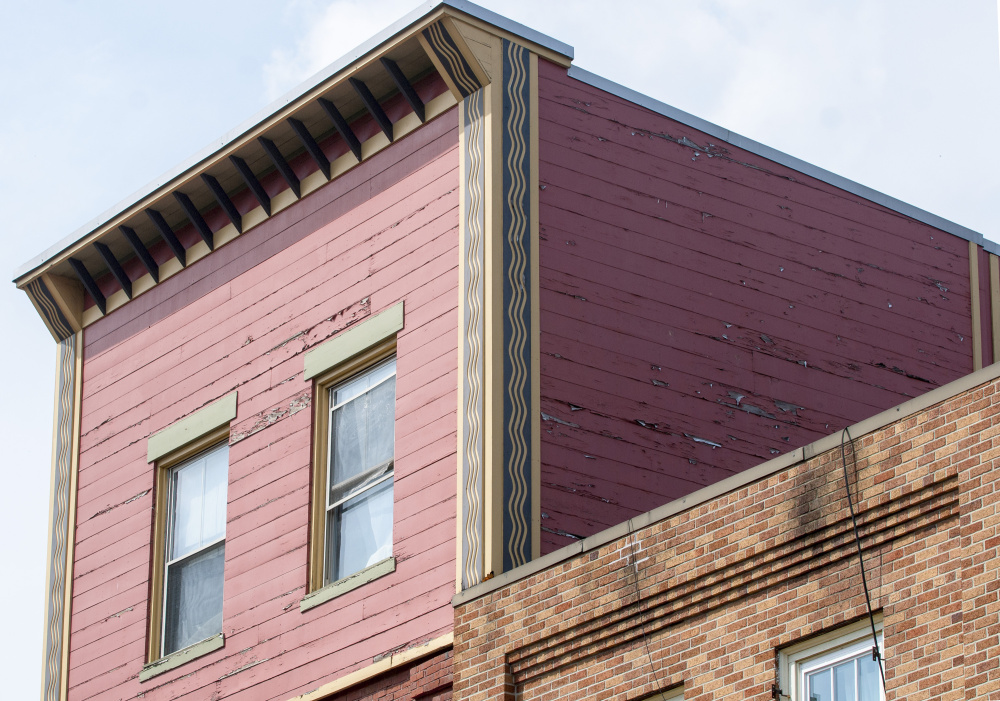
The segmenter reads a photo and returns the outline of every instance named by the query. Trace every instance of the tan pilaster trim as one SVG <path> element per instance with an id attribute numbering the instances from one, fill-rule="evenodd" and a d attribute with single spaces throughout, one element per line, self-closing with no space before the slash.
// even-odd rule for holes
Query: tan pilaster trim
<path id="1" fill-rule="evenodd" d="M 541 521 L 540 398 L 540 326 L 539 235 L 539 121 L 538 54 L 532 53 L 529 59 L 530 93 L 530 156 L 529 165 L 530 211 L 530 252 L 531 346 L 531 408 L 531 493 L 532 497 L 531 520 L 531 559 L 540 557 Z"/>
<path id="2" fill-rule="evenodd" d="M 990 300 L 993 362 L 1000 360 L 1000 258 L 994 254 L 989 254 L 990 280 Z"/>
<path id="3" fill-rule="evenodd" d="M 289 699 L 288 701 L 319 701 L 330 696 L 366 682 L 390 671 L 412 663 L 446 650 L 453 646 L 454 636 L 452 632 L 433 639 L 421 645 L 407 649 L 383 658 L 379 661 L 355 671 L 309 692 Z"/>
<path id="4" fill-rule="evenodd" d="M 974 241 L 969 241 L 969 261 L 970 273 L 972 329 L 973 357 L 973 371 L 982 369 L 982 337 L 980 287 L 978 265 L 978 246 Z"/>
<path id="5" fill-rule="evenodd" d="M 67 677 L 72 587 L 73 544 L 75 539 L 76 479 L 78 468 L 81 393 L 82 333 L 76 332 L 61 340 L 58 345 L 52 454 L 52 471 L 49 516 L 49 542 L 45 592 L 46 604 L 41 697 L 42 701 L 60 701 L 66 698 L 68 691 Z"/>

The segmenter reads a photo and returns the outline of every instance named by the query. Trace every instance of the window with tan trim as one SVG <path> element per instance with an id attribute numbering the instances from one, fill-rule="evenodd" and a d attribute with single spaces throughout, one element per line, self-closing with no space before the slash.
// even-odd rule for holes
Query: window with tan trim
<path id="1" fill-rule="evenodd" d="M 326 595 L 304 599 L 303 607 L 325 600 L 394 569 L 392 560 L 396 350 L 394 334 L 317 378 L 315 396 L 315 422 L 310 553 L 310 591 Z M 336 588 L 336 584 L 352 579 L 350 586 Z"/>
<path id="2" fill-rule="evenodd" d="M 149 437 L 147 458 L 155 471 L 153 536 L 147 653 L 147 663 L 139 675 L 143 681 L 223 646 L 222 612 L 229 457 L 229 422 L 236 417 L 237 395 L 233 392 Z"/>

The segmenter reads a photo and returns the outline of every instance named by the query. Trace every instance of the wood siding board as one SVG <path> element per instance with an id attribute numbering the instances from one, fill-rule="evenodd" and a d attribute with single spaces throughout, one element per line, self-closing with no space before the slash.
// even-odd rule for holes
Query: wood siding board
<path id="1" fill-rule="evenodd" d="M 264 241 L 239 248 L 237 240 L 178 276 L 193 272 L 191 284 L 169 291 L 170 278 L 156 289 L 163 297 L 150 306 L 121 309 L 117 326 L 87 336 L 86 437 L 81 454 L 81 516 L 96 523 L 81 528 L 89 571 L 81 571 L 74 603 L 85 627 L 72 632 L 88 645 L 77 690 L 99 696 L 129 688 L 141 659 L 146 616 L 135 604 L 145 600 L 148 575 L 150 500 L 125 501 L 152 484 L 153 468 L 134 466 L 142 437 L 234 386 L 240 387 L 240 407 L 235 425 L 301 396 L 301 353 L 267 353 L 303 327 L 291 319 L 325 319 L 331 306 L 344 310 L 372 293 L 376 310 L 401 298 L 408 304 L 407 326 L 400 338 L 401 363 L 399 429 L 405 441 L 397 464 L 398 494 L 407 518 L 396 545 L 412 575 L 427 583 L 407 588 L 402 612 L 375 611 L 348 627 L 372 655 L 421 638 L 431 620 L 436 628 L 450 628 L 454 561 L 454 384 L 457 264 L 457 208 L 454 136 L 442 133 L 430 149 L 400 149 L 399 156 L 415 160 L 395 174 L 378 172 L 379 177 L 402 192 L 371 197 L 370 179 L 363 181 L 352 204 L 363 216 L 344 210 L 350 224 L 339 243 L 345 247 L 302 273 L 301 268 L 332 249 L 328 232 L 343 223 L 308 198 L 272 218 L 281 246 Z M 230 454 L 230 498 L 228 507 L 225 620 L 240 625 L 235 635 L 205 663 L 149 681 L 142 689 L 148 694 L 198 698 L 206 688 L 239 691 L 279 682 L 287 686 L 289 670 L 316 669 L 316 679 L 328 679 L 339 652 L 322 650 L 318 664 L 310 652 L 323 648 L 345 622 L 332 614 L 316 622 L 285 605 L 304 594 L 306 529 L 300 522 L 308 506 L 310 412 L 302 410 L 234 444 Z M 100 647 L 125 653 L 133 644 L 106 623 L 120 620 L 113 614 L 131 607 L 128 639 L 138 641 L 138 660 L 93 679 L 85 679 L 109 659 Z M 269 645 L 257 642 L 266 623 L 287 621 L 292 625 Z M 217 682 L 226 673 L 241 669 L 246 647 L 270 661 Z M 189 377 L 152 396 L 144 389 L 153 377 Z M 425 490 L 435 503 L 431 519 L 408 505 L 421 500 Z M 282 644 L 298 636 L 314 641 L 297 650 Z M 343 291 L 330 280 L 346 262 Z M 340 670 L 365 662 L 352 651 L 352 659 L 338 662 Z M 320 342 L 336 329 L 327 324 L 309 343 Z M 351 634 L 334 644 L 340 650 L 351 650 Z M 100 581 L 127 587 L 124 596 Z M 130 552 L 113 548 L 112 536 Z M 257 228 L 242 237 L 251 243 Z M 255 266 L 272 267 L 265 276 Z M 320 287 L 308 278 L 325 278 Z M 254 340 L 244 346 L 250 328 Z M 147 328 L 131 327 L 134 319 Z"/>
<path id="2" fill-rule="evenodd" d="M 540 65 L 540 241 L 543 506 L 543 552 L 585 535 L 734 472 L 810 441 L 967 372 L 971 363 L 967 242 L 734 147 L 704 150 L 712 139 L 689 128 L 568 78 L 564 70 L 542 61 Z M 604 479 L 609 465 L 620 465 L 614 482 Z"/>
<path id="3" fill-rule="evenodd" d="M 215 270 L 227 269 L 227 277 L 216 281 L 216 285 L 236 277 L 283 249 L 353 209 L 359 201 L 368 197 L 371 182 L 377 181 L 384 190 L 407 178 L 420 168 L 436 158 L 454 150 L 456 141 L 457 112 L 453 109 L 396 143 L 392 149 L 386 149 L 367 160 L 345 177 L 339 178 L 304 200 L 299 207 L 284 210 L 214 254 L 203 259 L 187 273 L 179 273 L 129 304 L 130 313 L 111 315 L 88 327 L 88 354 L 85 359 L 116 344 L 128 336 L 148 328 L 197 297 L 185 294 L 195 281 Z M 362 186 L 366 194 L 353 199 L 341 196 Z M 385 170 L 393 170 L 393 175 L 386 175 Z"/>
<path id="4" fill-rule="evenodd" d="M 615 205 L 609 203 L 597 204 L 592 200 L 580 202 L 566 203 L 566 211 L 572 210 L 586 216 L 599 219 L 612 226 L 620 226 L 631 217 L 639 216 L 627 203 Z M 889 316 L 894 320 L 899 318 L 899 313 L 888 314 L 888 310 L 881 310 L 881 304 L 879 310 L 871 313 L 884 317 Z M 706 219 L 705 226 L 709 229 L 720 225 L 717 217 L 713 216 Z M 660 231 L 662 237 L 667 231 L 662 224 L 654 224 L 650 232 Z M 549 203 L 550 197 L 558 199 L 561 194 L 554 190 L 551 194 L 547 194 L 543 201 Z M 699 279 L 703 277 L 692 271 L 682 271 L 688 278 Z M 952 296 L 958 297 L 960 292 L 953 287 L 949 287 L 950 293 L 949 300 Z M 550 222 L 547 218 L 543 218 L 542 223 L 543 228 L 547 228 Z M 927 284 L 928 295 L 935 294 L 929 291 L 935 287 L 931 284 Z M 600 189 L 605 192 L 608 188 L 601 184 Z M 548 209 L 549 215 L 554 214 L 555 209 Z M 740 284 L 739 280 L 730 282 L 730 284 Z M 890 297 L 887 303 L 893 303 Z M 701 283 L 706 284 L 707 279 Z M 578 179 L 574 174 L 573 179 Z M 874 310 L 875 306 L 869 307 Z"/>
<path id="5" fill-rule="evenodd" d="M 792 199 L 801 199 L 801 190 L 806 189 L 812 193 L 822 193 L 832 199 L 831 212 L 841 212 L 845 207 L 854 208 L 862 213 L 861 221 L 878 221 L 887 231 L 914 228 L 928 236 L 925 244 L 947 250 L 962 258 L 965 241 L 951 235 L 946 239 L 930 241 L 930 237 L 939 231 L 921 222 L 916 222 L 894 211 L 846 192 L 832 185 L 733 146 L 727 145 L 727 149 L 739 156 L 739 160 L 749 166 L 736 169 L 727 169 L 727 179 L 743 177 L 754 178 L 767 183 L 761 190 L 774 190 L 786 187 L 790 191 L 780 193 Z M 620 125 L 621 131 L 636 132 L 644 143 L 649 136 L 663 133 L 662 128 L 638 129 L 628 124 L 629 116 L 637 115 L 658 127 L 668 125 L 672 134 L 678 137 L 687 136 L 703 143 L 713 139 L 696 130 L 568 77 L 563 70 L 547 62 L 539 62 L 539 78 L 542 85 L 540 107 L 546 121 L 566 121 L 549 119 L 546 102 L 558 102 L 573 109 L 571 115 L 590 126 L 604 122 Z M 688 166 L 692 149 L 681 147 L 679 159 L 681 165 Z M 723 168 L 722 162 L 713 161 L 713 166 Z M 705 161 L 699 161 L 699 167 L 709 167 Z M 581 105 L 589 102 L 588 109 L 581 109 Z"/>

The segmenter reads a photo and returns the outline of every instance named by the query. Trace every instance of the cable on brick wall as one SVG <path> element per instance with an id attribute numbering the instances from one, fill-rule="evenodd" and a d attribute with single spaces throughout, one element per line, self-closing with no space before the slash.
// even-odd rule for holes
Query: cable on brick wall
<path id="1" fill-rule="evenodd" d="M 859 561 L 862 582 L 873 638 L 873 660 L 877 663 L 880 670 L 883 692 L 887 694 L 885 675 L 882 656 L 878 641 L 870 595 L 868 587 L 862 550 L 848 476 L 845 437 L 851 445 L 852 465 L 856 481 L 858 477 L 855 445 L 848 428 L 844 427 L 841 438 L 841 452 L 842 464 L 845 486 Z"/>
<path id="2" fill-rule="evenodd" d="M 663 683 L 654 665 L 649 645 L 649 642 L 641 605 L 641 596 L 639 584 L 639 570 L 636 549 L 634 539 L 634 527 L 631 517 L 628 521 L 628 535 L 634 579 L 636 599 L 636 605 L 639 615 L 640 627 L 653 679 L 656 684 L 661 690 L 658 692 L 660 701 L 666 701 L 663 691 Z"/>

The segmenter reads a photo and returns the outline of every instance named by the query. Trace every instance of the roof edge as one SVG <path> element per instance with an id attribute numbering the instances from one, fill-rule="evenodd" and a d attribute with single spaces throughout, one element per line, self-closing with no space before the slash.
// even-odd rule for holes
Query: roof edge
<path id="1" fill-rule="evenodd" d="M 466 0 L 432 0 L 422 4 L 340 57 L 252 115 L 241 123 L 158 177 L 89 221 L 14 270 L 13 281 L 17 282 L 73 246 L 77 242 L 129 208 L 174 181 L 267 120 L 288 105 L 361 59 L 437 10 L 448 8 L 487 23 L 536 45 L 572 59 L 574 55 L 574 47 Z"/>
<path id="2" fill-rule="evenodd" d="M 1000 244 L 986 238 L 978 232 L 834 173 L 681 110 L 574 65 L 568 69 L 568 76 L 703 132 L 729 144 L 768 159 L 888 208 L 916 220 L 980 245 L 989 252 L 1000 255 Z"/>
<path id="3" fill-rule="evenodd" d="M 594 551 L 639 530 L 701 505 L 811 459 L 840 446 L 842 433 L 838 431 L 813 442 L 702 488 L 686 496 L 674 500 L 510 570 L 455 594 L 452 599 L 453 608 L 468 603 L 586 553 Z M 1000 361 L 971 373 L 852 425 L 846 428 L 855 440 L 947 401 L 961 394 L 1000 378 Z"/>

